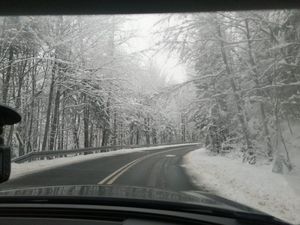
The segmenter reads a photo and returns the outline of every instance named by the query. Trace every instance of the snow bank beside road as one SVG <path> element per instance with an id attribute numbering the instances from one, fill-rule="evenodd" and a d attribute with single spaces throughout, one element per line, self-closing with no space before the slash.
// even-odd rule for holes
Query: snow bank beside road
<path id="1" fill-rule="evenodd" d="M 115 151 L 84 155 L 79 155 L 71 157 L 61 158 L 57 158 L 50 160 L 42 160 L 30 162 L 26 162 L 21 164 L 13 163 L 11 165 L 11 173 L 10 180 L 15 178 L 44 170 L 45 170 L 61 166 L 69 165 L 70 164 L 93 159 L 111 156 L 119 155 L 136 152 L 143 151 L 162 149 L 170 147 L 182 146 L 195 145 L 191 143 L 191 144 L 164 145 L 163 146 L 147 147 L 146 147 L 130 149 L 123 149 Z"/>
<path id="2" fill-rule="evenodd" d="M 191 176 L 195 184 L 201 187 L 203 185 L 217 194 L 224 197 L 244 204 L 265 212 L 292 223 L 300 223 L 300 194 L 295 192 L 298 190 L 289 181 L 290 179 L 297 180 L 296 184 L 300 185 L 300 177 L 294 176 L 293 178 L 270 172 L 272 171 L 271 166 L 253 166 L 235 160 L 220 156 L 212 156 L 204 149 L 200 149 L 189 153 L 184 158 L 184 165 L 188 174 Z"/>

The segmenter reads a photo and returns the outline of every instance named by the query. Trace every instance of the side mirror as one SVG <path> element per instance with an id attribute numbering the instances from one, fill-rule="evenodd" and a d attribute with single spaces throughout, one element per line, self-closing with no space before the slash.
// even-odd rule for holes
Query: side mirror
<path id="1" fill-rule="evenodd" d="M 8 180 L 10 175 L 11 169 L 11 157 L 10 148 L 5 146 L 0 146 L 0 183 L 2 183 Z"/>
<path id="2" fill-rule="evenodd" d="M 7 181 L 9 178 L 11 170 L 11 152 L 10 147 L 4 145 L 3 130 L 3 126 L 8 125 L 12 125 L 17 123 L 21 121 L 21 117 L 19 113 L 18 113 L 13 109 L 7 106 L 3 105 L 0 104 L 0 183 Z"/>

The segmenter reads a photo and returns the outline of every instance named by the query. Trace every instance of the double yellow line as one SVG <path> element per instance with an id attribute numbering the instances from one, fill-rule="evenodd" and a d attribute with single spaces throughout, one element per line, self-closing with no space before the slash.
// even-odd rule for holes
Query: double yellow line
<path id="1" fill-rule="evenodd" d="M 179 150 L 177 149 L 172 149 L 170 150 L 162 151 L 151 154 L 144 156 L 132 161 L 118 169 L 105 178 L 99 182 L 98 183 L 98 184 L 103 185 L 105 184 L 110 185 L 114 183 L 118 178 L 132 167 L 138 163 L 142 161 L 147 158 L 160 154 L 172 151 Z"/>

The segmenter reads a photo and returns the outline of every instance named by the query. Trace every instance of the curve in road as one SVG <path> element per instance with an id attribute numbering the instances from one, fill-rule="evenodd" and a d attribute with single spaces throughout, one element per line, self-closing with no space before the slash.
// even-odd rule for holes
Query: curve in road
<path id="1" fill-rule="evenodd" d="M 185 173 L 182 167 L 182 157 L 189 152 L 200 147 L 196 145 L 190 145 L 186 146 L 181 146 L 171 147 L 148 151 L 144 151 L 106 157 L 80 162 L 43 171 L 31 174 L 14 179 L 0 185 L 0 190 L 28 187 L 54 186 L 57 185 L 77 185 L 94 184 L 117 185 L 152 187 L 176 191 L 196 190 L 189 178 Z"/>

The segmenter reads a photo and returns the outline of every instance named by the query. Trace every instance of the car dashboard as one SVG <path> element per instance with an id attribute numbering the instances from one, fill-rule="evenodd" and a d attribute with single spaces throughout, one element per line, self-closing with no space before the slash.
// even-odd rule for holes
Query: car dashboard
<path id="1" fill-rule="evenodd" d="M 0 204 L 0 224 L 3 225 L 151 225 L 168 225 L 173 224 L 177 225 L 190 224 L 220 224 L 224 225 L 255 224 L 285 224 L 280 221 L 273 220 L 273 221 L 256 218 L 249 218 L 239 219 L 231 217 L 209 215 L 204 213 L 182 211 L 162 209 L 131 207 L 118 206 L 98 205 L 62 204 L 51 204 L 40 202 L 26 204 L 13 203 L 5 204 Z"/>

